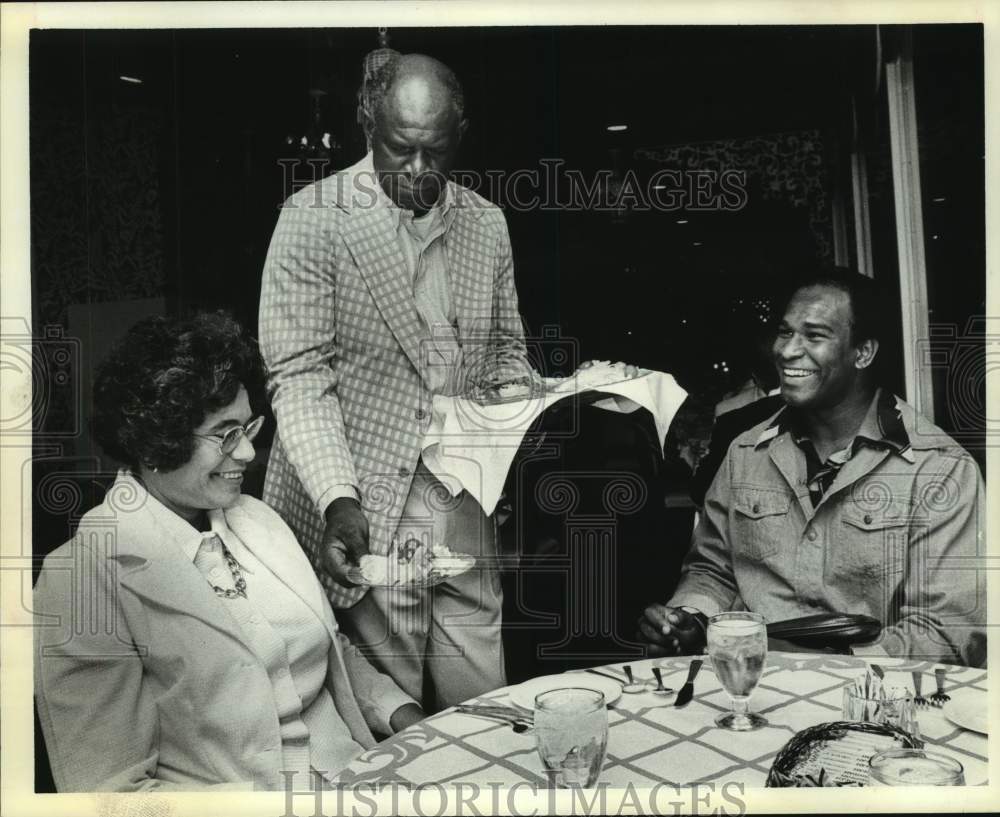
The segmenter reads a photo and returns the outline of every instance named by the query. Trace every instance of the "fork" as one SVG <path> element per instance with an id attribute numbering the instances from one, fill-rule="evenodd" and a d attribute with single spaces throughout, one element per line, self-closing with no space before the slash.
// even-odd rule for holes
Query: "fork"
<path id="1" fill-rule="evenodd" d="M 933 705 L 921 694 L 922 680 L 922 673 L 914 670 L 911 674 L 913 679 L 915 695 L 914 698 L 914 704 L 918 707 L 924 707 Z"/>
<path id="2" fill-rule="evenodd" d="M 935 668 L 935 675 L 937 687 L 937 691 L 933 694 L 929 696 L 928 700 L 935 705 L 939 707 L 951 700 L 951 697 L 945 693 L 944 688 L 946 673 L 946 668 Z"/>

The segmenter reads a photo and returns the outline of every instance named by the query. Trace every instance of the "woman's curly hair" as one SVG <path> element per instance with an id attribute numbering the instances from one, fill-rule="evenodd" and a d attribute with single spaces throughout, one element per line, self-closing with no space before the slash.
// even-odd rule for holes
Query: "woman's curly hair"
<path id="1" fill-rule="evenodd" d="M 194 444 L 193 433 L 209 413 L 225 407 L 235 399 L 242 384 L 252 393 L 263 376 L 263 365 L 256 344 L 244 337 L 240 324 L 225 312 L 202 313 L 186 318 L 151 317 L 134 325 L 97 369 L 93 394 L 94 412 L 91 425 L 92 434 L 107 453 L 135 470 L 142 466 L 168 471 L 178 468 L 190 460 Z"/>

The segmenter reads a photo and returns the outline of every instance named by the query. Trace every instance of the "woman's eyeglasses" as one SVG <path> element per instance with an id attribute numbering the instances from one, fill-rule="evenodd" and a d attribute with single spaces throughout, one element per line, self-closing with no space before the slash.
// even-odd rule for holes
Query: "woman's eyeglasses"
<path id="1" fill-rule="evenodd" d="M 248 441 L 252 441 L 258 434 L 265 420 L 264 416 L 258 416 L 242 426 L 237 426 L 222 434 L 205 435 L 201 434 L 194 434 L 194 436 L 218 441 L 221 455 L 229 455 L 237 448 L 244 435 Z"/>

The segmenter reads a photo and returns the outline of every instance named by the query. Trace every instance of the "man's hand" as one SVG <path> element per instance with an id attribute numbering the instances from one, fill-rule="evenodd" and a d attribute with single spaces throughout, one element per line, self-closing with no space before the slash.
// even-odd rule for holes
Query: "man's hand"
<path id="1" fill-rule="evenodd" d="M 706 642 L 706 618 L 701 612 L 693 613 L 683 609 L 659 604 L 648 606 L 638 624 L 637 639 L 649 645 L 648 650 L 650 657 L 699 654 L 704 650 Z"/>
<path id="2" fill-rule="evenodd" d="M 395 734 L 424 719 L 426 715 L 420 706 L 415 703 L 407 703 L 395 710 L 390 717 L 390 724 Z"/>
<path id="3" fill-rule="evenodd" d="M 325 511 L 326 524 L 323 537 L 322 550 L 324 565 L 331 576 L 338 584 L 347 587 L 357 586 L 347 577 L 347 572 L 353 565 L 357 565 L 361 557 L 369 552 L 369 529 L 368 522 L 357 499 L 348 497 L 341 497 L 332 501 Z"/>

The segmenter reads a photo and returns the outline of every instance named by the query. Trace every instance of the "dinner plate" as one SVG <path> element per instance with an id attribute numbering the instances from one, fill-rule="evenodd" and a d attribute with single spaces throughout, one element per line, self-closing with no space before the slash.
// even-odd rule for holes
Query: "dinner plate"
<path id="1" fill-rule="evenodd" d="M 983 734 L 988 734 L 988 705 L 987 694 L 983 691 L 968 688 L 956 690 L 950 693 L 952 700 L 944 704 L 943 713 L 948 720 L 963 728 Z"/>
<path id="2" fill-rule="evenodd" d="M 582 688 L 595 690 L 604 694 L 606 704 L 614 703 L 621 695 L 623 685 L 611 679 L 583 672 L 573 672 L 564 674 L 538 677 L 509 688 L 509 693 L 512 703 L 526 710 L 533 711 L 535 697 L 540 693 L 559 688 Z"/>
<path id="3" fill-rule="evenodd" d="M 624 377 L 611 373 L 610 379 L 600 379 L 592 382 L 581 374 L 574 374 L 562 379 L 556 384 L 549 386 L 549 391 L 553 393 L 562 393 L 576 391 L 582 392 L 592 390 L 600 390 L 607 386 L 634 381 L 651 374 L 652 370 L 641 370 L 633 377 Z"/>
<path id="4" fill-rule="evenodd" d="M 353 566 L 347 570 L 347 575 L 350 580 L 359 586 L 378 587 L 432 587 L 445 581 L 450 578 L 463 574 L 472 568 L 476 563 L 476 558 L 466 553 L 455 557 L 431 559 L 429 563 L 431 574 L 422 581 L 401 583 L 373 584 L 367 580 L 359 567 Z"/>
<path id="5" fill-rule="evenodd" d="M 525 394 L 505 396 L 507 397 L 485 395 L 466 398 L 472 402 L 484 406 L 493 406 L 541 399 L 545 397 L 547 390 L 535 389 L 535 390 Z"/>

